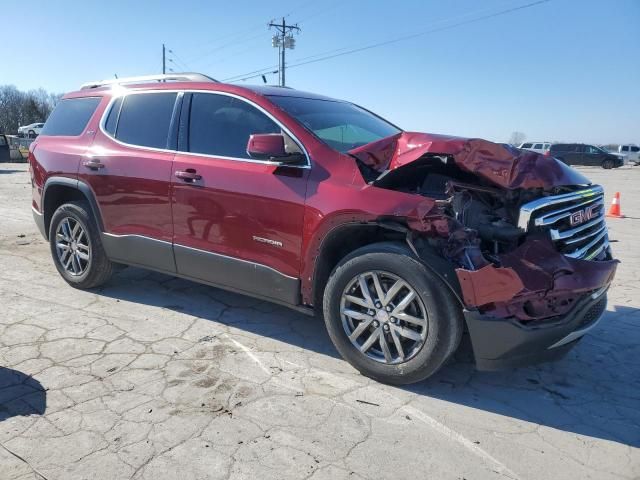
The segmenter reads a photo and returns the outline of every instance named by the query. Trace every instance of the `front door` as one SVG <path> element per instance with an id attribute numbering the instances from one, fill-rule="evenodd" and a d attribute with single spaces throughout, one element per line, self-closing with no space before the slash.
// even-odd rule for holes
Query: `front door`
<path id="1" fill-rule="evenodd" d="M 116 261 L 153 268 L 158 270 L 175 273 L 175 265 L 171 244 L 173 232 L 169 194 L 172 162 L 175 152 L 171 151 L 170 138 L 170 128 L 178 95 L 174 92 L 143 92 L 131 93 L 114 101 L 107 115 L 103 130 L 98 131 L 93 143 L 80 167 L 79 179 L 89 184 L 97 200 L 103 223 L 103 243 L 109 257 Z"/>
<path id="2" fill-rule="evenodd" d="M 210 283 L 266 298 L 294 304 L 299 302 L 299 276 L 306 189 L 309 167 L 306 161 L 296 166 L 283 166 L 273 162 L 254 160 L 246 153 L 249 135 L 263 133 L 285 133 L 290 149 L 301 149 L 278 123 L 258 107 L 238 97 L 217 93 L 194 93 L 185 95 L 181 117 L 179 150 L 173 163 L 172 182 L 172 199 L 174 230 L 174 250 L 178 273 Z"/>

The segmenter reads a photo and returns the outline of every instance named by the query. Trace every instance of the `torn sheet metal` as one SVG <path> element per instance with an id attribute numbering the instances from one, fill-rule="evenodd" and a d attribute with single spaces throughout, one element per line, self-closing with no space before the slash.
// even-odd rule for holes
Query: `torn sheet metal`
<path id="1" fill-rule="evenodd" d="M 532 320 L 546 318 L 567 313 L 582 295 L 609 285 L 614 277 L 618 262 L 614 260 L 597 262 L 571 258 L 557 252 L 550 241 L 546 239 L 533 239 L 525 242 L 519 247 L 511 252 L 498 256 L 501 266 L 489 265 L 477 270 L 455 269 L 460 283 L 465 303 L 470 308 L 480 307 L 488 313 L 497 317 L 514 316 L 521 320 Z"/>
<path id="2" fill-rule="evenodd" d="M 371 168 L 380 173 L 400 168 L 417 160 L 427 154 L 449 156 L 461 170 L 474 174 L 497 186 L 512 190 L 519 188 L 547 188 L 571 185 L 587 185 L 591 182 L 585 177 L 556 159 L 533 152 L 505 146 L 480 139 L 472 139 L 432 134 L 409 132 L 403 132 L 351 150 L 349 153 Z"/>

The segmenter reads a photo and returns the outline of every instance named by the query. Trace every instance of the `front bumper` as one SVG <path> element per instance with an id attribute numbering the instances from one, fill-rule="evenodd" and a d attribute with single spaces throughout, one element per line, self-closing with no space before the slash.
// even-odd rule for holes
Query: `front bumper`
<path id="1" fill-rule="evenodd" d="M 606 296 L 607 286 L 583 297 L 567 314 L 558 319 L 526 324 L 513 319 L 502 319 L 490 317 L 476 312 L 465 312 L 466 321 L 478 370 L 491 371 L 525 366 L 558 359 L 565 355 L 577 342 L 585 334 L 597 324 L 606 308 Z"/>

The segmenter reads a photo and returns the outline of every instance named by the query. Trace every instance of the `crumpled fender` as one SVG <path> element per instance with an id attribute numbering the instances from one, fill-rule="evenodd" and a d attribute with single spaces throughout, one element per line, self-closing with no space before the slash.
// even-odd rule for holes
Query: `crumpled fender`
<path id="1" fill-rule="evenodd" d="M 403 132 L 354 149 L 347 152 L 377 172 L 382 173 L 400 168 L 413 162 L 428 154 L 450 156 L 461 170 L 474 174 L 504 189 L 531 188 L 547 188 L 566 185 L 586 185 L 591 183 L 586 177 L 552 157 L 483 140 L 414 132 Z"/>

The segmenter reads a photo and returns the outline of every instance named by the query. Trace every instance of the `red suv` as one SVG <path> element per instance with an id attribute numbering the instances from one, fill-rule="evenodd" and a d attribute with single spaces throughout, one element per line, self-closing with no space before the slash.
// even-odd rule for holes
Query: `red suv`
<path id="1" fill-rule="evenodd" d="M 600 319 L 617 263 L 611 256 L 604 217 L 603 189 L 554 158 L 481 140 L 407 132 L 355 104 L 286 88 L 226 85 L 195 73 L 91 83 L 63 97 L 29 151 L 34 219 L 49 242 L 54 263 L 66 282 L 77 288 L 93 288 L 108 281 L 115 264 L 135 265 L 257 297 L 323 316 L 331 338 L 341 355 L 366 375 L 387 383 L 408 383 L 424 379 L 439 369 L 456 349 L 466 326 L 479 369 L 498 369 L 558 358 Z"/>

